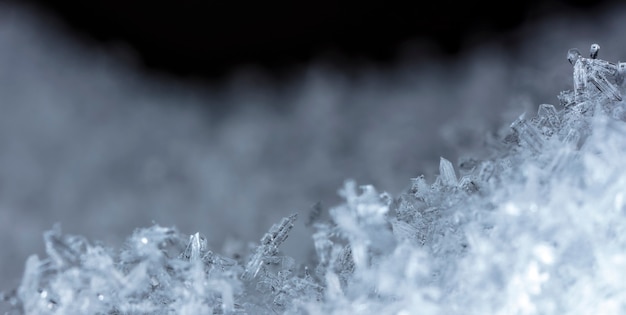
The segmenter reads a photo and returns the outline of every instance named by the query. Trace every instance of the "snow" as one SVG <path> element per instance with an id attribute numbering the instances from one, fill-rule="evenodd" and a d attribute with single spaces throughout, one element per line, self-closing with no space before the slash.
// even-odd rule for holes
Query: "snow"
<path id="1" fill-rule="evenodd" d="M 14 291 L 6 290 L 1 296 L 10 307 L 9 314 L 429 314 L 618 314 L 626 312 L 626 229 L 624 191 L 626 187 L 626 123 L 622 63 L 607 61 L 593 45 L 588 58 L 570 52 L 559 57 L 563 64 L 571 63 L 565 90 L 558 95 L 558 104 L 540 104 L 535 114 L 530 112 L 512 119 L 512 123 L 493 137 L 486 137 L 479 156 L 469 152 L 456 164 L 440 156 L 438 175 L 412 177 L 408 188 L 395 193 L 347 179 L 338 191 L 341 201 L 327 209 L 319 204 L 313 206 L 305 227 L 295 214 L 285 216 L 250 243 L 232 241 L 222 250 L 214 248 L 210 236 L 194 231 L 188 234 L 170 225 L 153 224 L 135 229 L 120 247 L 63 232 L 60 224 L 44 233 L 45 255 L 31 255 L 26 261 L 21 281 Z M 298 230 L 309 235 L 296 238 L 296 246 L 313 248 L 312 256 L 291 256 L 285 246 Z M 254 133 L 256 120 L 235 123 L 235 131 Z M 166 176 L 166 166 L 157 161 L 151 164 L 149 176 Z M 58 190 L 57 205 L 71 205 L 72 193 Z M 260 148 L 239 143 L 231 150 L 254 155 Z M 29 184 L 45 177 L 40 170 L 31 170 L 23 180 Z M 123 218 L 121 207 L 111 203 L 109 216 Z M 133 205 L 132 197 L 117 193 L 111 199 Z M 61 125 L 68 118 L 62 115 L 47 123 Z M 17 151 L 34 160 L 26 147 L 17 146 Z M 294 189 L 277 184 L 274 189 Z M 234 180 L 225 174 L 219 179 Z M 257 187 L 265 187 L 261 178 Z M 240 221 L 248 213 L 239 213 Z M 227 227 L 215 233 L 227 233 Z"/>

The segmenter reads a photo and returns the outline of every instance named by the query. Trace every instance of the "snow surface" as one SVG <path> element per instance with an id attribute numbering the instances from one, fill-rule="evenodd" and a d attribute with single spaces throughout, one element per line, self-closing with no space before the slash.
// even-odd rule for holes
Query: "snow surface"
<path id="1" fill-rule="evenodd" d="M 499 57 L 497 47 L 487 47 L 452 66 L 421 64 L 404 66 L 392 74 L 366 69 L 356 81 L 329 70 L 310 70 L 290 92 L 269 92 L 273 87 L 234 89 L 249 84 L 235 81 L 233 93 L 193 94 L 186 90 L 141 83 L 142 78 L 103 55 L 79 53 L 80 49 L 53 37 L 40 37 L 23 11 L 2 10 L 10 26 L 0 31 L 0 52 L 3 110 L 1 120 L 2 223 L 4 300 L 17 314 L 273 314 L 277 313 L 350 314 L 618 314 L 626 312 L 625 223 L 626 153 L 626 116 L 622 73 L 614 55 L 626 50 L 617 39 L 624 15 L 614 8 L 602 20 L 609 26 L 605 32 L 574 32 L 577 41 L 560 39 L 557 33 L 535 31 L 571 23 L 565 19 L 536 27 L 519 56 Z M 310 213 L 302 209 L 327 198 L 325 192 L 306 194 L 318 185 L 360 176 L 391 192 L 387 193 L 347 179 L 339 191 L 341 202 L 312 205 Z M 236 112 L 217 119 L 193 104 L 223 101 L 240 105 Z M 34 243 L 45 244 L 45 252 L 27 258 L 21 278 L 11 291 L 11 271 L 21 254 L 37 252 Z M 288 114 L 275 114 L 257 107 L 279 100 L 294 103 Z M 596 42 L 602 45 L 598 60 L 587 58 L 587 47 Z M 566 51 L 575 46 L 584 55 L 568 65 Z M 119 234 L 130 226 L 138 227 L 120 246 L 115 246 Z M 446 81 L 445 96 L 426 92 Z M 435 171 L 415 172 L 412 158 Z M 515 98 L 517 89 L 534 95 L 525 101 Z M 394 180 L 412 177 L 408 189 Z M 580 30 L 592 29 L 582 20 L 577 20 Z M 281 142 L 300 147 L 288 152 Z M 510 120 L 503 129 L 496 128 L 501 120 Z M 494 111 L 495 105 L 513 104 Z M 85 69 L 98 70 L 87 77 Z M 349 151 L 328 154 L 329 149 Z"/>

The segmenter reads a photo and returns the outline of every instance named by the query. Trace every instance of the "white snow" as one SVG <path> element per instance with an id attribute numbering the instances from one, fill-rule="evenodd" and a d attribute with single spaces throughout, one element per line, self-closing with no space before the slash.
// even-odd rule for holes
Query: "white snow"
<path id="1" fill-rule="evenodd" d="M 516 71 L 504 72 L 506 61 L 475 59 L 476 73 L 461 79 L 476 85 L 439 99 L 425 92 L 445 71 L 431 71 L 416 81 L 398 74 L 395 81 L 370 77 L 354 86 L 341 79 L 328 83 L 329 74 L 312 71 L 297 94 L 287 122 L 256 108 L 240 109 L 222 125 L 206 127 L 215 121 L 196 118 L 203 109 L 175 110 L 182 93 L 142 94 L 137 74 L 101 73 L 93 87 L 80 77 L 83 65 L 94 65 L 85 58 L 51 62 L 43 48 L 27 38 L 34 30 L 12 19 L 14 27 L 0 30 L 0 47 L 13 47 L 11 51 L 0 48 L 0 65 L 15 72 L 12 77 L 0 72 L 2 104 L 0 143 L 7 153 L 0 156 L 0 213 L 5 257 L 18 258 L 20 244 L 34 244 L 44 234 L 45 253 L 27 257 L 20 282 L 2 295 L 12 314 L 601 314 L 620 314 L 626 311 L 626 222 L 624 194 L 626 187 L 626 122 L 622 65 L 615 56 L 626 51 L 609 31 L 567 46 L 549 33 L 531 39 L 528 50 L 536 54 L 542 40 L 558 47 L 556 56 L 530 58 L 534 65 L 518 62 Z M 336 180 L 346 173 L 333 174 L 335 157 L 324 152 L 353 145 L 352 154 L 337 157 L 349 172 L 354 159 L 365 159 L 364 178 L 382 178 L 378 183 L 359 186 L 361 180 L 346 180 L 338 194 L 342 199 L 324 209 L 314 208 L 309 230 L 290 212 L 315 203 L 305 191 L 318 186 L 308 183 L 329 176 Z M 470 139 L 462 137 L 465 126 L 484 137 L 464 151 L 429 144 L 432 175 L 401 171 L 407 189 L 384 189 L 398 174 L 391 171 L 395 156 L 411 160 L 420 146 L 446 140 L 457 144 Z M 538 110 L 519 116 L 524 103 L 512 96 L 522 86 L 554 95 L 536 102 Z M 409 114 L 418 101 L 430 99 L 456 105 L 433 114 L 432 123 Z M 118 237 L 120 222 L 140 226 L 119 246 L 99 242 L 93 229 Z M 568 57 L 568 49 L 589 47 L 597 41 L 604 48 L 597 58 Z M 510 101 L 519 106 L 509 114 L 502 109 L 496 118 L 481 101 Z M 516 84 L 496 90 L 484 82 L 524 72 Z M 624 23 L 615 9 L 605 16 L 607 24 Z M 252 93 L 230 101 L 242 104 L 265 96 Z M 65 82 L 46 77 L 62 69 L 69 73 Z M 481 133 L 492 128 L 503 117 L 509 121 L 490 136 Z M 365 107 L 347 108 L 335 104 L 346 98 Z M 276 137 L 298 149 L 266 153 L 281 147 Z M 258 220 L 268 208 L 275 225 Z M 388 122 L 410 129 L 376 129 Z M 415 140 L 420 122 L 429 135 Z M 464 154 L 456 165 L 442 156 Z M 25 56 L 44 61 L 37 69 Z M 383 109 L 369 103 L 390 99 Z M 67 233 L 46 223 L 60 221 Z M 69 49 L 58 56 L 81 55 Z M 427 88 L 417 88 L 410 82 L 422 82 Z M 431 107 L 422 107 L 414 113 L 428 112 Z M 228 250 L 218 248 L 227 239 Z M 127 78 L 123 85 L 112 78 Z M 139 169 L 137 177 L 126 177 Z M 159 105 L 147 105 L 161 98 Z"/>

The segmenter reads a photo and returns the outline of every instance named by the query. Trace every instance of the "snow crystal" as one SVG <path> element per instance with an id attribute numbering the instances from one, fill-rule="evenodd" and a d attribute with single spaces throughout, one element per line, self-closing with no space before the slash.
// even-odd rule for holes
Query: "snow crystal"
<path id="1" fill-rule="evenodd" d="M 590 48 L 590 58 L 595 59 L 598 57 L 599 49 L 600 51 L 600 46 L 597 44 L 592 44 Z"/>
<path id="2" fill-rule="evenodd" d="M 622 98 L 625 63 L 612 63 L 598 58 L 599 44 L 592 44 L 589 58 L 583 58 L 578 49 L 570 49 L 566 57 L 573 66 L 573 89 L 559 93 L 560 106 L 541 104 L 535 117 L 520 116 L 487 159 L 464 158 L 456 170 L 452 162 L 441 157 L 438 177 L 431 184 L 422 176 L 411 179 L 411 188 L 396 196 L 348 180 L 339 192 L 346 202 L 329 209 L 330 220 L 321 220 L 322 205 L 316 203 L 305 225 L 316 230 L 311 236 L 316 256 L 300 263 L 280 250 L 296 223 L 296 213 L 272 226 L 247 256 L 230 258 L 211 251 L 203 234 L 185 235 L 173 228 L 157 226 L 137 229 L 119 251 L 94 244 L 83 237 L 63 234 L 59 225 L 44 234 L 47 257 L 41 259 L 35 255 L 27 259 L 20 287 L 11 292 L 3 292 L 0 297 L 12 307 L 12 314 L 362 314 L 614 314 L 626 312 L 626 229 L 624 192 L 626 181 L 624 105 Z"/>

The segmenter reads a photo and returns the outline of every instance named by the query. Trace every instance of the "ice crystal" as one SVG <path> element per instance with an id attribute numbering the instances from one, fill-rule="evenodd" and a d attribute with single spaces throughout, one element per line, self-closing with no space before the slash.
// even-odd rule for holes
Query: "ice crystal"
<path id="1" fill-rule="evenodd" d="M 297 215 L 295 213 L 289 217 L 285 218 L 277 225 L 273 225 L 269 232 L 262 237 L 261 244 L 256 250 L 254 254 L 247 263 L 246 268 L 242 276 L 243 280 L 250 280 L 257 276 L 265 261 L 266 260 L 276 260 L 275 257 L 278 252 L 278 247 L 287 239 L 289 231 L 293 228 Z"/>
<path id="2" fill-rule="evenodd" d="M 486 159 L 464 158 L 457 168 L 442 156 L 437 178 L 429 183 L 423 175 L 412 179 L 411 187 L 397 197 L 348 180 L 339 192 L 346 202 L 329 209 L 330 220 L 321 220 L 323 207 L 316 203 L 305 226 L 315 228 L 312 239 L 315 251 L 313 259 L 299 263 L 279 250 L 296 224 L 297 214 L 286 217 L 271 227 L 247 257 L 229 258 L 211 251 L 203 234 L 184 235 L 175 229 L 158 226 L 137 229 L 118 252 L 78 236 L 64 235 L 58 225 L 44 234 L 47 258 L 29 257 L 21 283 L 14 292 L 3 292 L 0 296 L 18 314 L 359 314 L 617 314 L 626 312 L 626 233 L 626 163 L 622 156 L 626 151 L 625 105 L 622 100 L 625 63 L 614 64 L 598 58 L 599 44 L 592 44 L 589 58 L 583 58 L 578 49 L 571 49 L 566 57 L 573 66 L 573 89 L 559 94 L 560 106 L 541 104 L 535 117 L 520 116 Z"/>

